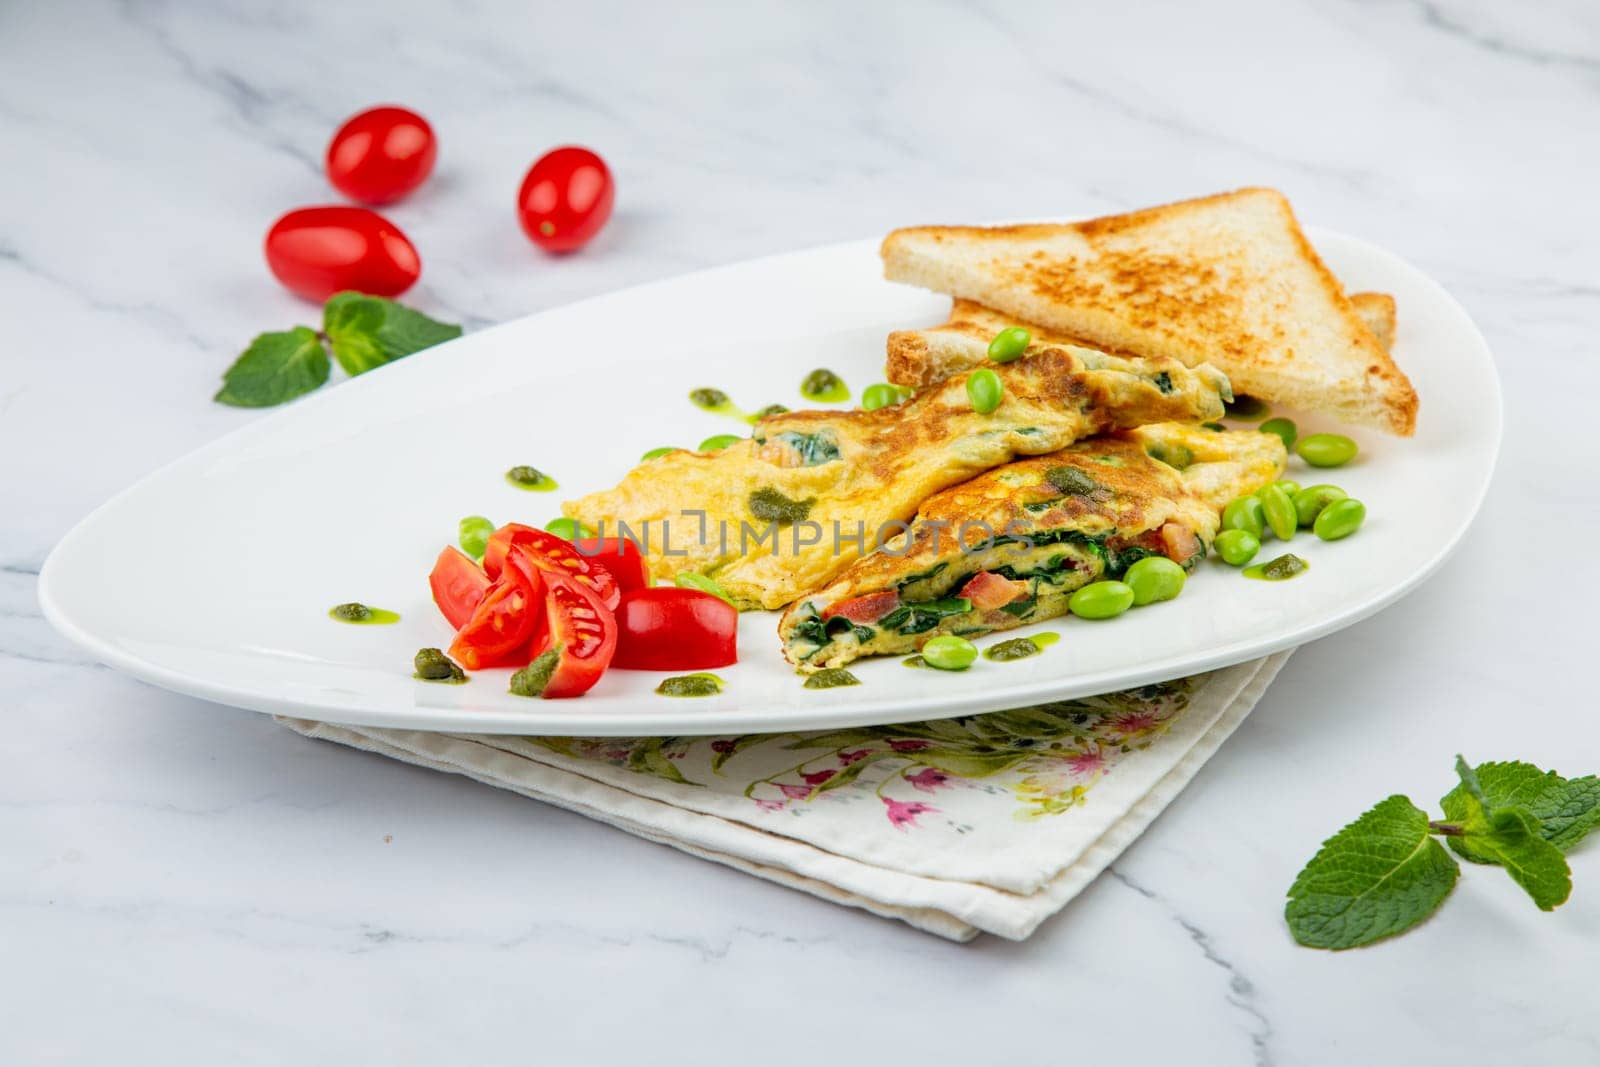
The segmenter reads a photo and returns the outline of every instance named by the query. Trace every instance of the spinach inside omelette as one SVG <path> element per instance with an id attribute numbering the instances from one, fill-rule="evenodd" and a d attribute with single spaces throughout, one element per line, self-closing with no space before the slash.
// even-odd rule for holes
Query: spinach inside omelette
<path id="1" fill-rule="evenodd" d="M 645 462 L 628 474 L 616 488 L 564 503 L 563 513 L 609 535 L 629 533 L 642 543 L 648 565 L 657 581 L 687 570 L 713 577 L 739 606 L 775 609 L 825 585 L 905 523 L 930 496 L 1018 458 L 1053 453 L 1094 434 L 1172 420 L 1193 421 L 1218 417 L 1229 391 L 1226 378 L 1207 365 L 1190 368 L 1172 359 L 1130 359 L 1044 345 L 1011 363 L 951 377 L 904 402 L 872 411 L 813 411 L 782 414 L 760 420 L 752 437 L 715 452 L 674 451 Z M 976 412 L 966 390 L 967 377 L 992 370 L 1002 382 L 1002 401 L 989 413 Z"/>
<path id="2" fill-rule="evenodd" d="M 792 604 L 778 624 L 785 655 L 804 671 L 841 666 L 863 656 L 911 653 L 934 636 L 981 634 L 1064 615 L 1071 592 L 1095 580 L 1119 577 L 1135 560 L 1159 553 L 1191 569 L 1205 554 L 1217 530 L 1220 506 L 1274 481 L 1286 467 L 1286 450 L 1277 435 L 1255 432 L 1216 432 L 1193 426 L 1170 424 L 1144 427 L 1078 443 L 1054 453 L 1014 462 L 927 498 L 907 535 L 856 561 L 832 583 Z"/>

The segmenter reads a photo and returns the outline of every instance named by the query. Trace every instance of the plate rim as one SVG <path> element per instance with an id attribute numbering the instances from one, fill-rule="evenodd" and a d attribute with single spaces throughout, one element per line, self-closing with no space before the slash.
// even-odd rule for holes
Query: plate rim
<path id="1" fill-rule="evenodd" d="M 1493 410 L 1488 456 L 1469 507 L 1429 560 L 1402 580 L 1321 620 L 1267 640 L 1241 639 L 1141 670 L 1116 669 L 1114 683 L 1092 680 L 1110 672 L 1086 673 L 919 699 L 913 712 L 884 712 L 884 701 L 719 711 L 703 722 L 669 731 L 675 736 L 708 736 L 727 733 L 821 730 L 898 722 L 926 721 L 1101 694 L 1215 670 L 1303 645 L 1367 619 L 1415 590 L 1448 560 L 1478 517 L 1498 466 L 1504 435 L 1504 393 L 1491 345 L 1464 306 L 1428 273 L 1392 251 L 1364 239 L 1325 227 L 1305 226 L 1314 244 L 1326 236 L 1351 245 L 1412 275 L 1469 326 L 1484 358 Z M 37 595 L 44 618 L 66 639 L 109 666 L 164 689 L 228 706 L 276 715 L 391 728 L 556 736 L 660 736 L 660 712 L 607 713 L 602 720 L 582 721 L 564 712 L 560 723 L 526 712 L 454 709 L 435 714 L 461 718 L 461 727 L 419 727 L 415 706 L 398 711 L 378 706 L 359 710 L 288 699 L 228 685 L 151 662 L 82 626 L 58 600 L 54 590 L 63 557 L 109 513 L 150 484 L 261 434 L 274 432 L 278 423 L 308 416 L 347 391 L 352 382 L 303 398 L 291 406 L 256 419 L 163 464 L 116 493 L 78 520 L 50 551 L 38 575 Z M 490 326 L 462 338 L 481 338 L 551 314 L 575 312 L 588 305 L 621 296 L 822 253 L 878 243 L 877 237 L 811 246 L 703 268 L 599 293 Z M 382 369 L 388 374 L 431 365 L 458 342 L 448 342 Z M 1004 695 L 1025 688 L 1029 695 Z"/>

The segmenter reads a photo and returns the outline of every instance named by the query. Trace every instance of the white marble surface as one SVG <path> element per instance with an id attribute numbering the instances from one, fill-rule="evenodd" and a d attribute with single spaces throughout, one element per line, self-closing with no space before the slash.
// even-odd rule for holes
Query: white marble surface
<path id="1" fill-rule="evenodd" d="M 1471 870 L 1435 922 L 1383 948 L 1338 956 L 1295 948 L 1280 923 L 1281 893 L 1322 836 L 1390 791 L 1430 801 L 1448 788 L 1451 754 L 1531 760 L 1572 772 L 1600 771 L 1591 602 L 1600 573 L 1587 533 L 1600 518 L 1594 469 L 1600 306 L 1600 15 L 1588 0 L 1543 4 L 1389 2 L 1119 5 L 728 5 L 714 12 L 501 3 L 330 5 L 298 2 L 10 4 L 0 8 L 0 323 L 0 684 L 8 728 L 0 752 L 0 1063 L 73 1063 L 630 1062 L 1013 1061 L 1268 1063 L 1596 1062 L 1600 1054 L 1593 962 L 1600 951 L 1600 847 L 1576 853 L 1573 901 L 1540 915 L 1499 872 Z M 440 130 L 443 162 L 429 187 L 391 212 L 424 252 L 416 303 L 476 326 L 645 279 L 911 223 L 1098 211 L 1257 182 L 1283 187 L 1306 219 L 1380 241 L 1433 273 L 1472 311 L 1498 352 L 1509 420 L 1501 470 L 1479 523 L 1444 571 L 1396 608 L 1298 653 L 1257 711 L 1172 810 L 1086 894 L 1028 943 L 956 945 L 774 887 L 509 795 L 297 738 L 258 716 L 161 693 L 84 660 L 38 617 L 34 575 L 52 543 L 91 507 L 138 476 L 257 415 L 210 404 L 217 376 L 248 336 L 307 314 L 265 274 L 258 242 L 281 210 L 333 199 L 317 165 L 327 135 L 345 114 L 382 99 L 417 106 Z M 509 208 L 523 168 L 546 145 L 591 143 L 619 175 L 618 217 L 582 257 L 545 260 L 519 234 Z"/>

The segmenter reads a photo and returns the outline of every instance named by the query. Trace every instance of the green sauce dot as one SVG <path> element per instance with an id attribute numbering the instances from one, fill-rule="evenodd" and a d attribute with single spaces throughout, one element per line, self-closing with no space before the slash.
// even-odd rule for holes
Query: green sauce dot
<path id="1" fill-rule="evenodd" d="M 507 471 L 505 477 L 509 483 L 524 490 L 546 492 L 555 490 L 558 486 L 555 480 L 537 469 L 526 465 L 518 465 Z"/>
<path id="2" fill-rule="evenodd" d="M 821 670 L 809 676 L 804 683 L 804 688 L 811 689 L 823 689 L 856 685 L 860 684 L 859 679 L 847 670 L 840 668 L 830 668 Z"/>
<path id="3" fill-rule="evenodd" d="M 1040 654 L 1041 649 L 1035 642 L 1027 638 L 1015 638 L 998 643 L 986 649 L 983 654 L 987 660 L 1005 662 L 1027 658 Z"/>
<path id="4" fill-rule="evenodd" d="M 660 695 L 672 697 L 702 697 L 718 695 L 722 690 L 723 681 L 715 675 L 707 673 L 697 673 L 687 675 L 670 677 L 662 681 L 654 691 Z"/>
<path id="5" fill-rule="evenodd" d="M 422 648 L 414 655 L 414 677 L 420 680 L 450 684 L 460 684 L 468 680 L 465 672 L 438 648 Z"/>
<path id="6" fill-rule="evenodd" d="M 848 388 L 840 377 L 830 370 L 824 368 L 820 368 L 811 372 L 801 383 L 800 392 L 807 399 L 818 402 L 841 402 L 849 400 L 850 396 Z"/>
<path id="7" fill-rule="evenodd" d="M 348 602 L 333 607 L 328 613 L 331 618 L 346 623 L 361 625 L 386 625 L 398 622 L 400 618 L 398 613 L 379 608 L 374 608 L 358 602 Z"/>
<path id="8" fill-rule="evenodd" d="M 513 674 L 509 683 L 509 690 L 512 694 L 525 697 L 538 697 L 542 695 L 559 663 L 559 651 L 552 649 L 542 654 L 530 663 Z"/>
<path id="9" fill-rule="evenodd" d="M 1290 552 L 1263 563 L 1246 567 L 1242 572 L 1246 577 L 1263 580 L 1276 581 L 1289 579 L 1295 577 L 1309 569 L 1308 562 Z"/>

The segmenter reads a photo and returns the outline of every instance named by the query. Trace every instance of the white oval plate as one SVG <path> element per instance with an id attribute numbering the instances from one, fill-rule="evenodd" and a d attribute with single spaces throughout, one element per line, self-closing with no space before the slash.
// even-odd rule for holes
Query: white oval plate
<path id="1" fill-rule="evenodd" d="M 688 734 L 805 729 L 926 719 L 1100 693 L 1228 665 L 1309 641 L 1360 620 L 1405 594 L 1440 564 L 1474 518 L 1490 478 L 1502 430 L 1498 382 L 1487 346 L 1463 310 L 1436 283 L 1389 253 L 1349 237 L 1314 230 L 1315 244 L 1349 288 L 1388 291 L 1399 303 L 1396 356 L 1422 395 L 1418 435 L 1408 441 L 1360 431 L 1361 461 L 1323 476 L 1292 460 L 1289 478 L 1336 481 L 1368 504 L 1369 519 L 1357 537 L 1328 545 L 1304 533 L 1292 543 L 1312 569 L 1290 583 L 1253 582 L 1217 562 L 1204 563 L 1179 599 L 1098 623 L 1062 618 L 990 639 L 1055 629 L 1063 639 L 1038 657 L 1004 664 L 981 660 L 964 674 L 906 669 L 895 657 L 852 664 L 859 687 L 808 691 L 779 654 L 774 613 L 746 613 L 740 625 L 741 662 L 720 672 L 727 689 L 718 698 L 670 699 L 653 694 L 661 674 L 614 670 L 582 699 L 543 702 L 508 694 L 505 671 L 482 671 L 461 687 L 413 681 L 409 662 L 418 646 L 448 646 L 452 633 L 431 603 L 425 575 L 464 514 L 539 525 L 558 514 L 558 500 L 614 484 L 647 448 L 748 429 L 690 405 L 689 389 L 714 384 L 749 411 L 773 402 L 799 407 L 798 382 L 818 365 L 839 371 L 855 392 L 881 378 L 886 331 L 944 320 L 947 299 L 882 281 L 875 241 L 832 246 L 697 273 L 530 316 L 427 351 L 292 405 L 161 469 L 92 513 L 55 548 L 39 580 L 41 604 L 56 628 L 105 662 L 162 687 L 239 707 L 338 722 L 433 730 L 542 734 Z M 397 626 L 349 626 L 328 619 L 329 606 L 352 599 L 401 612 Z M 507 485 L 502 472 L 524 462 L 552 473 L 560 493 L 528 493 Z M 1303 432 L 1339 428 L 1316 416 L 1297 418 Z M 1283 550 L 1269 540 L 1260 559 Z"/>

